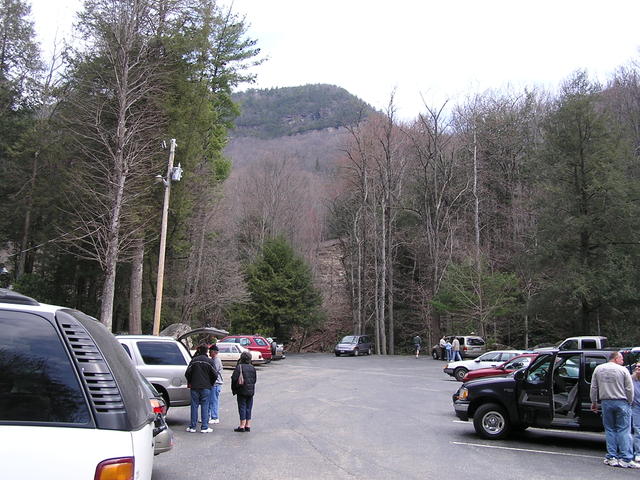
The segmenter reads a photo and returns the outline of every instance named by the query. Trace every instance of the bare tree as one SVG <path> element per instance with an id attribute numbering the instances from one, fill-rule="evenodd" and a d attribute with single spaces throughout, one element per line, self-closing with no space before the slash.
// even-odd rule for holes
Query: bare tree
<path id="1" fill-rule="evenodd" d="M 162 61 L 157 43 L 152 35 L 154 12 L 148 0 L 134 0 L 127 2 L 107 0 L 88 0 L 80 16 L 79 31 L 86 45 L 84 52 L 75 52 L 72 65 L 69 125 L 75 137 L 78 154 L 74 161 L 73 181 L 77 186 L 78 198 L 70 199 L 71 211 L 74 217 L 74 246 L 83 257 L 98 261 L 104 273 L 100 319 L 107 327 L 111 328 L 117 263 L 132 240 L 139 238 L 143 226 L 135 212 L 138 202 L 142 203 L 149 190 L 149 178 L 159 170 L 157 151 L 159 132 L 166 125 L 157 101 L 161 91 L 160 77 Z"/>

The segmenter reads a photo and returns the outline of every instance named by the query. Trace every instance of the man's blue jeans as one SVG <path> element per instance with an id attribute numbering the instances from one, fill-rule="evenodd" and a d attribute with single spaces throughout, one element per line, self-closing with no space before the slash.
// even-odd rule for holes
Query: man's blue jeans
<path id="1" fill-rule="evenodd" d="M 209 414 L 209 419 L 219 419 L 219 398 L 221 390 L 222 384 L 216 384 L 211 388 L 210 392 L 209 405 L 210 403 Z"/>
<path id="2" fill-rule="evenodd" d="M 455 350 L 457 351 L 452 350 L 452 361 L 462 361 L 462 357 L 461 356 L 460 351 Z"/>
<path id="3" fill-rule="evenodd" d="M 198 408 L 200 408 L 201 414 L 201 429 L 204 430 L 208 429 L 209 400 L 211 389 L 205 388 L 207 389 L 191 389 L 191 415 L 190 428 L 195 429 L 197 424 L 198 416 Z"/>
<path id="4" fill-rule="evenodd" d="M 605 430 L 605 435 L 607 451 L 606 458 L 615 458 L 627 461 L 633 460 L 633 454 L 630 429 L 631 427 L 631 405 L 625 400 L 601 400 L 602 412 L 602 419 Z"/>

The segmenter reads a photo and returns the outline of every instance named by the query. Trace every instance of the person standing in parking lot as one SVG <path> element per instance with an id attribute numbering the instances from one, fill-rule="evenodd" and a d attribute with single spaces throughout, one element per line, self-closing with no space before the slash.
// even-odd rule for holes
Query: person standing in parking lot
<path id="1" fill-rule="evenodd" d="M 452 353 L 452 347 L 451 343 L 447 340 L 445 343 L 446 361 L 449 362 L 451 361 L 453 356 Z"/>
<path id="2" fill-rule="evenodd" d="M 420 349 L 421 349 L 422 340 L 420 336 L 418 335 L 416 335 L 413 339 L 415 355 L 416 358 L 419 358 Z"/>
<path id="3" fill-rule="evenodd" d="M 232 375 L 231 380 L 231 387 L 233 395 L 237 395 L 237 402 L 240 420 L 240 426 L 234 429 L 235 432 L 250 432 L 251 415 L 255 390 L 255 384 L 257 380 L 257 376 L 256 371 L 251 362 L 251 353 L 245 350 L 241 355 Z"/>
<path id="4" fill-rule="evenodd" d="M 451 351 L 452 349 L 452 361 L 457 361 L 457 360 L 461 361 L 462 359 L 460 352 L 460 342 L 457 337 L 454 337 L 454 338 L 451 344 L 452 346 Z"/>
<path id="5" fill-rule="evenodd" d="M 222 363 L 218 356 L 219 349 L 215 343 L 209 347 L 209 354 L 213 362 L 217 377 L 211 390 L 209 402 L 210 405 L 209 410 L 209 424 L 219 424 L 219 399 L 223 383 L 222 371 L 223 369 Z"/>
<path id="6" fill-rule="evenodd" d="M 197 421 L 198 417 L 198 410 L 200 407 L 201 421 L 201 433 L 209 433 L 213 431 L 208 425 L 209 411 L 209 399 L 212 387 L 215 383 L 217 376 L 213 361 L 207 356 L 208 346 L 203 343 L 196 348 L 196 354 L 190 362 L 186 370 L 185 374 L 191 393 L 191 413 L 190 424 L 185 431 L 192 433 L 196 432 Z"/>
<path id="7" fill-rule="evenodd" d="M 447 342 L 443 335 L 443 337 L 439 340 L 440 354 L 440 360 L 448 360 L 448 358 L 446 350 L 446 344 Z"/>
<path id="8" fill-rule="evenodd" d="M 631 406 L 634 400 L 634 388 L 630 373 L 623 365 L 623 355 L 619 352 L 612 352 L 609 357 L 609 361 L 596 367 L 593 372 L 590 391 L 590 395 L 592 403 L 591 409 L 594 413 L 598 412 L 598 401 L 602 408 L 602 420 L 605 431 L 607 453 L 603 462 L 607 465 L 628 468 L 640 468 L 640 464 L 634 461 L 632 444 L 630 431 L 631 427 Z"/>
<path id="9" fill-rule="evenodd" d="M 632 424 L 633 442 L 634 462 L 640 462 L 640 363 L 636 363 L 632 376 L 634 391 L 634 397 L 632 405 Z"/>

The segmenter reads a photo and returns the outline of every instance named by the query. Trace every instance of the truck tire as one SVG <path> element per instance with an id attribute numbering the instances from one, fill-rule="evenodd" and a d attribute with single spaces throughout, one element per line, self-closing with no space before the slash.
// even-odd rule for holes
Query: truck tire
<path id="1" fill-rule="evenodd" d="M 486 439 L 495 440 L 504 438 L 511 432 L 511 422 L 505 409 L 500 405 L 492 403 L 487 403 L 479 407 L 475 412 L 473 418 L 474 427 L 477 434 Z"/>
<path id="2" fill-rule="evenodd" d="M 456 380 L 462 382 L 464 377 L 468 372 L 467 368 L 459 367 L 457 368 L 456 368 L 454 372 L 454 376 Z"/>

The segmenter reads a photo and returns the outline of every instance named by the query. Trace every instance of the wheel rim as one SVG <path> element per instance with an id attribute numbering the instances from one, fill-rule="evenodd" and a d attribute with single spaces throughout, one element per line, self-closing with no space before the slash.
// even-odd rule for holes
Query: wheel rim
<path id="1" fill-rule="evenodd" d="M 459 381 L 463 381 L 463 379 L 467 372 L 463 370 L 459 370 L 455 372 L 456 379 Z"/>
<path id="2" fill-rule="evenodd" d="M 503 415 L 499 412 L 495 411 L 490 411 L 485 414 L 482 419 L 482 427 L 488 434 L 493 435 L 498 435 L 504 430 L 505 426 L 505 419 Z"/>

